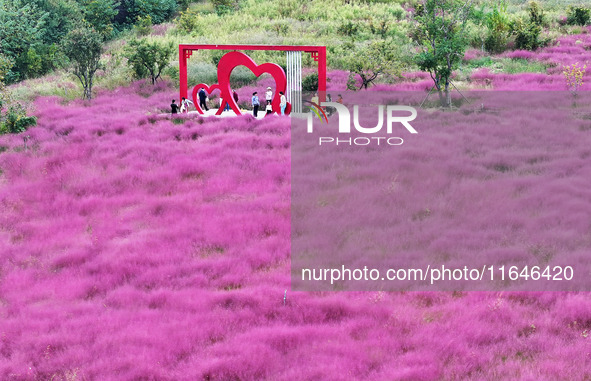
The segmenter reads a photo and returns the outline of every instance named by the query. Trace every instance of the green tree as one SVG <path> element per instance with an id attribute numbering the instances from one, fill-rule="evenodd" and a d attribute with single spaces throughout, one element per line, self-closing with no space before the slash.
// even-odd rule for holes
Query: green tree
<path id="1" fill-rule="evenodd" d="M 146 39 L 140 40 L 132 40 L 126 49 L 125 56 L 128 60 L 128 63 L 137 78 L 141 78 L 150 77 L 153 85 L 160 77 L 162 70 L 169 64 L 174 51 L 174 46 L 172 43 L 166 44 L 160 44 L 157 42 L 150 42 Z"/>
<path id="2" fill-rule="evenodd" d="M 22 2 L 19 0 L 5 0 L 0 2 L 0 51 L 12 60 L 14 64 L 26 62 L 29 49 L 32 45 L 41 43 L 41 31 L 43 23 L 46 18 L 46 14 L 37 8 L 35 4 Z M 6 74 L 5 79 L 9 84 L 25 77 L 24 72 L 26 68 L 13 66 Z"/>
<path id="3" fill-rule="evenodd" d="M 362 81 L 360 88 L 367 88 L 371 84 L 381 75 L 387 75 L 400 76 L 403 64 L 400 58 L 404 56 L 398 47 L 400 45 L 389 39 L 387 40 L 379 40 L 355 44 L 351 42 L 344 44 L 338 64 L 338 65 L 351 73 L 359 75 Z"/>
<path id="4" fill-rule="evenodd" d="M 572 25 L 576 25 L 585 26 L 591 22 L 591 9 L 585 6 L 581 5 L 575 6 L 569 6 L 567 10 L 567 24 Z"/>
<path id="5" fill-rule="evenodd" d="M 318 89 L 318 75 L 319 74 L 316 73 L 305 76 L 302 81 L 302 91 L 317 91 Z"/>
<path id="6" fill-rule="evenodd" d="M 136 23 L 133 28 L 137 35 L 140 36 L 144 36 L 149 35 L 152 31 L 152 25 L 153 27 L 152 19 L 150 15 L 146 15 L 145 17 L 139 17 Z"/>
<path id="7" fill-rule="evenodd" d="M 450 79 L 453 70 L 457 67 L 463 56 L 468 43 L 466 33 L 466 24 L 473 11 L 473 0 L 424 0 L 417 8 L 413 16 L 414 24 L 411 33 L 411 38 L 420 48 L 420 52 L 415 56 L 415 60 L 420 69 L 429 73 L 439 94 L 440 99 L 442 103 L 451 106 Z"/>
<path id="8" fill-rule="evenodd" d="M 28 127 L 36 124 L 36 117 L 27 117 L 25 108 L 20 104 L 12 101 L 9 91 L 4 84 L 5 76 L 13 65 L 13 61 L 9 58 L 1 54 L 0 55 L 0 134 L 9 133 L 19 133 L 25 131 Z M 7 109 L 6 113 L 3 113 L 3 109 Z"/>
<path id="9" fill-rule="evenodd" d="M 549 40 L 541 38 L 542 26 L 544 19 L 543 12 L 538 3 L 532 0 L 528 5 L 529 20 L 525 21 L 520 17 L 513 21 L 511 25 L 511 30 L 515 37 L 515 46 L 517 49 L 534 50 L 547 44 Z"/>
<path id="10" fill-rule="evenodd" d="M 65 36 L 82 18 L 82 14 L 80 6 L 73 0 L 34 0 L 28 2 L 36 5 L 36 7 L 46 13 L 46 17 L 41 18 L 40 33 L 40 37 L 43 43 L 49 45 L 56 44 L 63 40 Z"/>
<path id="11" fill-rule="evenodd" d="M 118 8 L 120 4 L 117 0 L 83 0 L 83 15 L 86 22 L 106 39 L 110 38 L 112 35 L 114 30 L 113 23 L 114 18 L 119 12 Z"/>
<path id="12" fill-rule="evenodd" d="M 118 8 L 119 12 L 115 19 L 120 25 L 133 25 L 138 19 L 149 15 L 151 17 L 153 24 L 159 24 L 167 20 L 174 15 L 177 10 L 177 0 L 121 0 L 121 4 Z"/>
<path id="13" fill-rule="evenodd" d="M 102 36 L 97 32 L 91 29 L 84 27 L 80 27 L 73 30 L 67 35 L 63 45 L 63 52 L 70 61 L 74 75 L 78 78 L 82 85 L 84 90 L 82 98 L 90 100 L 92 97 L 92 91 L 94 76 L 97 70 L 101 68 L 100 61 L 102 50 Z"/>
<path id="14" fill-rule="evenodd" d="M 8 93 L 6 88 L 5 81 L 6 76 L 12 67 L 14 62 L 8 57 L 0 53 L 0 115 L 3 108 L 8 99 Z"/>
<path id="15" fill-rule="evenodd" d="M 505 1 L 501 0 L 498 5 L 494 5 L 492 11 L 486 14 L 484 20 L 488 31 L 484 43 L 485 48 L 488 52 L 495 53 L 501 53 L 506 49 L 508 40 L 510 35 L 510 27 L 511 25 Z"/>
<path id="16" fill-rule="evenodd" d="M 239 8 L 239 5 L 238 0 L 212 0 L 212 2 L 216 11 L 216 13 L 220 16 L 231 13 L 235 11 Z"/>

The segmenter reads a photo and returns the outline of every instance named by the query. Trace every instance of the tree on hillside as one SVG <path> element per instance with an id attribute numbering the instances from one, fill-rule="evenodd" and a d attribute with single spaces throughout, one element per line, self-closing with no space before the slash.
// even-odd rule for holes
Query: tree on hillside
<path id="1" fill-rule="evenodd" d="M 0 51 L 12 60 L 15 66 L 17 59 L 23 60 L 26 57 L 30 47 L 41 42 L 40 39 L 43 22 L 46 18 L 47 14 L 41 11 L 33 4 L 27 4 L 17 0 L 9 0 L 5 1 L 0 1 Z M 15 82 L 25 76 L 14 66 L 6 74 L 6 80 L 8 83 Z"/>
<path id="2" fill-rule="evenodd" d="M 338 65 L 351 73 L 359 75 L 362 81 L 360 88 L 367 88 L 371 84 L 381 75 L 389 75 L 400 76 L 402 68 L 401 59 L 402 54 L 393 41 L 388 39 L 362 43 L 357 45 L 352 42 L 344 44 L 341 54 Z"/>
<path id="3" fill-rule="evenodd" d="M 40 36 L 44 44 L 50 45 L 59 43 L 71 29 L 73 29 L 77 23 L 81 21 L 81 12 L 80 7 L 76 0 L 34 0 L 26 2 L 35 4 L 38 8 L 46 13 L 46 16 L 43 18 L 40 30 Z"/>
<path id="4" fill-rule="evenodd" d="M 128 63 L 137 78 L 151 77 L 152 84 L 155 84 L 160 76 L 163 69 L 169 64 L 174 51 L 174 46 L 172 43 L 168 44 L 160 44 L 156 41 L 150 42 L 146 39 L 140 40 L 132 40 L 129 44 L 126 50 L 125 55 L 128 60 Z"/>
<path id="5" fill-rule="evenodd" d="M 114 18 L 119 12 L 118 8 L 121 4 L 117 1 L 113 0 L 83 0 L 83 16 L 85 21 L 106 39 L 112 36 L 114 30 L 113 25 Z"/>
<path id="6" fill-rule="evenodd" d="M 420 69 L 429 73 L 434 82 L 434 86 L 437 90 L 442 104 L 451 105 L 450 80 L 453 71 L 461 60 L 468 44 L 465 29 L 467 22 L 473 11 L 473 0 L 423 0 L 413 15 L 414 25 L 411 32 L 411 39 L 419 45 L 420 51 L 414 58 Z"/>
<path id="7" fill-rule="evenodd" d="M 64 53 L 69 60 L 72 66 L 72 70 L 75 75 L 80 81 L 84 89 L 83 98 L 90 100 L 92 97 L 92 89 L 95 72 L 101 67 L 100 62 L 102 51 L 102 36 L 94 30 L 84 27 L 79 27 L 68 33 L 63 44 L 63 49 Z"/>
<path id="8" fill-rule="evenodd" d="M 36 118 L 27 116 L 26 113 L 26 109 L 20 104 L 12 100 L 9 91 L 5 85 L 5 77 L 13 65 L 13 61 L 9 58 L 2 54 L 0 54 L 0 134 L 11 133 L 19 133 L 24 131 L 29 127 L 36 124 Z"/>
<path id="9" fill-rule="evenodd" d="M 151 17 L 153 24 L 159 24 L 171 18 L 177 10 L 178 5 L 176 0 L 120 0 L 120 5 L 117 7 L 118 13 L 115 17 L 114 22 L 122 26 L 127 25 L 133 25 L 139 18 L 143 18 L 149 15 Z"/>
<path id="10" fill-rule="evenodd" d="M 13 65 L 13 61 L 9 58 L 2 54 L 0 54 L 0 116 L 4 105 L 7 100 L 8 96 L 6 89 L 5 82 L 5 78 L 7 74 Z"/>

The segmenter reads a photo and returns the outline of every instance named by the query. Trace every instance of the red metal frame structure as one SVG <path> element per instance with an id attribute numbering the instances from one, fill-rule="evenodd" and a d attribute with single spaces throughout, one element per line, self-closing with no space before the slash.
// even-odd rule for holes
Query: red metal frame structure
<path id="1" fill-rule="evenodd" d="M 193 51 L 200 50 L 224 50 L 233 51 L 244 50 L 242 51 L 255 50 L 284 51 L 300 51 L 310 53 L 312 57 L 318 64 L 318 93 L 320 99 L 324 99 L 326 91 L 326 74 L 327 70 L 326 53 L 326 46 L 309 46 L 287 45 L 222 45 L 200 44 L 179 44 L 179 70 L 180 92 L 180 98 L 188 98 L 187 60 L 191 57 Z"/>

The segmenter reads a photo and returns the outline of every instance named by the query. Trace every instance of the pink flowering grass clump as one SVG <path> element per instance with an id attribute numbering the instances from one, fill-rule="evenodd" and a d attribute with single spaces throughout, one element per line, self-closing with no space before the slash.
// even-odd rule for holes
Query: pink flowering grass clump
<path id="1" fill-rule="evenodd" d="M 484 56 L 485 53 L 480 49 L 475 49 L 474 48 L 466 50 L 462 59 L 462 60 L 467 62 L 468 61 Z"/>
<path id="2" fill-rule="evenodd" d="M 487 68 L 482 68 L 473 72 L 470 77 L 470 81 L 474 84 L 485 87 L 490 86 L 495 90 L 502 91 L 563 91 L 567 90 L 566 82 L 562 74 L 558 74 L 526 73 L 515 74 L 497 73 L 493 73 Z M 591 90 L 591 84 L 587 83 L 581 87 L 581 90 Z"/>
<path id="3" fill-rule="evenodd" d="M 101 93 L 91 102 L 76 101 L 65 105 L 58 97 L 39 98 L 35 103 L 38 126 L 20 135 L 0 136 L 0 380 L 35 380 L 218 380 L 369 379 L 380 380 L 589 379 L 589 333 L 591 329 L 591 299 L 583 293 L 297 292 L 290 291 L 290 241 L 291 143 L 289 118 L 274 117 L 256 121 L 248 115 L 231 119 L 160 116 L 179 95 L 164 83 L 155 88 L 137 82 L 129 87 Z M 487 165 L 505 161 L 514 166 L 515 172 L 493 176 L 487 182 L 505 181 L 530 167 L 523 160 L 538 156 L 540 171 L 563 171 L 566 177 L 584 170 L 564 154 L 511 144 L 493 129 L 479 138 L 469 125 L 450 127 L 451 117 L 442 115 L 441 125 L 430 127 L 436 139 L 459 142 L 455 149 L 431 153 L 432 145 L 412 149 L 408 156 L 465 160 L 485 172 Z M 588 131 L 581 129 L 575 140 L 571 128 L 563 137 L 558 125 L 555 136 L 580 155 L 588 151 Z M 588 187 L 584 180 L 568 185 L 555 184 L 557 194 L 566 190 L 580 196 Z M 438 177 L 433 184 L 445 192 L 445 184 Z M 580 224 L 580 218 L 564 221 L 566 233 L 570 223 Z M 544 196 L 524 185 L 541 202 Z M 416 182 L 418 174 L 410 174 L 407 180 Z M 547 137 L 553 134 L 545 129 L 540 136 Z M 511 152 L 503 156 L 505 143 Z M 488 153 L 489 143 L 497 148 Z"/>
<path id="4" fill-rule="evenodd" d="M 527 73 L 517 74 L 491 73 L 486 69 L 479 69 L 470 76 L 471 80 L 480 85 L 489 85 L 496 90 L 518 91 L 523 90 L 567 90 L 566 82 L 562 74 L 564 67 L 577 63 L 582 66 L 591 64 L 591 33 L 585 33 L 561 37 L 551 45 L 535 51 L 515 50 L 504 53 L 500 57 L 544 62 L 549 66 L 547 70 L 548 75 Z M 580 90 L 590 90 L 591 73 L 587 72 L 584 77 L 585 84 Z"/>

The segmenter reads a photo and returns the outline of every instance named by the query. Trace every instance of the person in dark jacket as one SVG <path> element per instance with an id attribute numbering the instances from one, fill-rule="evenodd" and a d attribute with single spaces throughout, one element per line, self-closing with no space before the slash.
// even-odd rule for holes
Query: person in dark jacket
<path id="1" fill-rule="evenodd" d="M 178 105 L 177 105 L 175 100 L 173 98 L 171 105 L 171 112 L 173 115 L 178 113 L 178 109 L 179 109 Z"/>
<path id="2" fill-rule="evenodd" d="M 203 111 L 208 111 L 208 108 L 206 103 L 207 97 L 207 95 L 204 89 L 200 89 L 198 93 L 199 97 L 199 105 Z"/>

